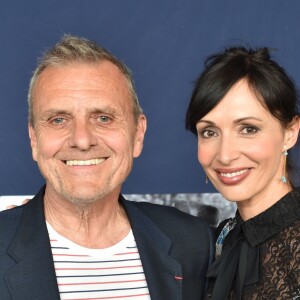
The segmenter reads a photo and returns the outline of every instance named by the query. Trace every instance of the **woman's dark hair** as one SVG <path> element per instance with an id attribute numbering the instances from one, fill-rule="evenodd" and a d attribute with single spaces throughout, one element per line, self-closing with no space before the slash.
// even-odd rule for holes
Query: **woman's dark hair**
<path id="1" fill-rule="evenodd" d="M 212 110 L 223 98 L 226 94 L 236 83 L 242 79 L 246 79 L 250 88 L 264 107 L 275 117 L 279 120 L 283 128 L 284 128 L 293 121 L 294 117 L 299 115 L 297 105 L 297 94 L 295 86 L 291 79 L 289 78 L 284 69 L 271 59 L 268 48 L 264 48 L 254 49 L 242 47 L 231 47 L 220 53 L 210 56 L 205 62 L 205 68 L 196 81 L 186 115 L 186 128 L 197 135 L 196 123 Z M 290 159 L 287 159 L 287 166 L 288 178 L 291 178 L 292 165 Z"/>

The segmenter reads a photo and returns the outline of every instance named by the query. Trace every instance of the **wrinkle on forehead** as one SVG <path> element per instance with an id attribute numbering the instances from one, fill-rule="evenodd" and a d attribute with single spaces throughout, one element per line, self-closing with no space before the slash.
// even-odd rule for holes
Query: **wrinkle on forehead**
<path id="1" fill-rule="evenodd" d="M 49 67 L 42 72 L 37 81 L 34 91 L 34 98 L 41 100 L 47 101 L 47 98 L 58 97 L 62 100 L 60 105 L 65 109 L 69 102 L 72 103 L 73 97 L 82 102 L 86 100 L 90 100 L 86 106 L 90 111 L 95 110 L 101 110 L 120 115 L 122 109 L 124 114 L 133 112 L 133 106 L 132 95 L 126 78 L 116 66 L 109 62 L 103 62 L 96 65 L 82 64 L 70 65 L 58 67 Z M 93 108 L 93 99 L 98 103 Z M 40 105 L 42 101 L 34 101 Z M 102 108 L 101 100 L 104 103 Z"/>

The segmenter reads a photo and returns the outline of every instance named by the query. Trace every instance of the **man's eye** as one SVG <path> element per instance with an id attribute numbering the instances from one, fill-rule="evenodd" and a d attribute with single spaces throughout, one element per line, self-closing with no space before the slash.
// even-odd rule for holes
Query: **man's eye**
<path id="1" fill-rule="evenodd" d="M 100 123 L 109 123 L 111 120 L 111 118 L 107 116 L 99 116 L 98 119 Z"/>
<path id="2" fill-rule="evenodd" d="M 57 125 L 64 123 L 65 119 L 63 118 L 57 117 L 59 118 L 55 118 L 51 120 L 51 123 Z"/>

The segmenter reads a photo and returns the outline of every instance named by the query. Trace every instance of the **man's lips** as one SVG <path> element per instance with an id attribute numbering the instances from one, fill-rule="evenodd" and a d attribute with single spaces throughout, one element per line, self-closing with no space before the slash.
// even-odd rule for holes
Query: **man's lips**
<path id="1" fill-rule="evenodd" d="M 69 166 L 87 166 L 98 165 L 105 161 L 108 158 L 92 158 L 94 159 L 82 160 L 64 160 L 64 163 Z"/>
<path id="2" fill-rule="evenodd" d="M 238 169 L 217 169 L 215 170 L 217 174 L 217 175 L 221 182 L 227 185 L 232 185 L 240 183 L 241 181 L 247 177 L 250 173 L 251 168 L 240 168 Z"/>

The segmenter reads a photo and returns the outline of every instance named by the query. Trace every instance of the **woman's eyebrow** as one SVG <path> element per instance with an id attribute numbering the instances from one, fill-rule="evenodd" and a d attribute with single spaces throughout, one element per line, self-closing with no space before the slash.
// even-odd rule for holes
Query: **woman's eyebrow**
<path id="1" fill-rule="evenodd" d="M 202 119 L 198 121 L 197 124 L 200 123 L 206 123 L 211 125 L 215 125 L 215 123 L 209 120 Z"/>
<path id="2" fill-rule="evenodd" d="M 254 120 L 256 121 L 263 122 L 263 120 L 257 117 L 251 116 L 246 116 L 248 117 L 239 118 L 235 120 L 234 119 L 234 123 L 239 123 L 250 120 Z"/>

